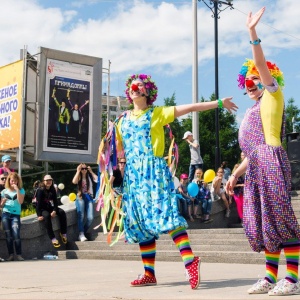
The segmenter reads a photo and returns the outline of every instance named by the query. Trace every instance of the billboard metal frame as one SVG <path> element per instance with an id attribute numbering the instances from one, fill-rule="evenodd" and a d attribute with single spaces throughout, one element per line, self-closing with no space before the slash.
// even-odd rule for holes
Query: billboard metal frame
<path id="1" fill-rule="evenodd" d="M 70 163 L 75 162 L 96 163 L 101 134 L 101 125 L 102 105 L 101 101 L 102 97 L 102 58 L 94 57 L 73 53 L 67 52 L 41 47 L 38 56 L 38 89 L 37 118 L 36 120 L 37 124 L 36 140 L 37 142 L 35 150 L 35 159 L 41 161 L 64 162 Z M 92 77 L 90 89 L 90 93 L 91 99 L 89 99 L 90 111 L 91 115 L 88 134 L 88 146 L 86 150 L 77 150 L 66 147 L 61 149 L 53 147 L 47 147 L 45 140 L 49 138 L 45 132 L 45 126 L 47 126 L 47 121 L 49 108 L 46 106 L 50 100 L 46 98 L 48 93 L 44 92 L 49 88 L 49 80 L 47 76 L 48 60 L 59 61 L 63 64 L 78 65 L 83 69 L 92 70 Z M 76 77 L 70 79 L 78 80 Z"/>

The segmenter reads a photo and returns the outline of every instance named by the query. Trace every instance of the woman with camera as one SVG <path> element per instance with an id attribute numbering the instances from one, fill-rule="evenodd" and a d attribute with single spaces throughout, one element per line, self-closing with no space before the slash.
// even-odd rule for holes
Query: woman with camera
<path id="1" fill-rule="evenodd" d="M 86 234 L 87 234 L 89 228 L 92 223 L 94 216 L 93 199 L 94 195 L 93 188 L 93 182 L 98 182 L 98 176 L 92 171 L 91 167 L 86 165 L 85 163 L 82 163 L 77 166 L 77 171 L 72 181 L 72 183 L 77 185 L 78 191 L 76 201 L 76 206 L 78 222 L 79 236 L 79 241 L 83 242 L 87 240 Z M 87 218 L 84 223 L 85 216 Z"/>
<path id="2" fill-rule="evenodd" d="M 6 238 L 6 242 L 9 255 L 7 261 L 11 261 L 15 260 L 14 253 L 16 251 L 16 261 L 24 261 L 24 258 L 22 256 L 22 252 L 20 232 L 21 226 L 20 216 L 21 212 L 21 206 L 24 201 L 25 191 L 23 187 L 23 183 L 21 178 L 18 174 L 14 172 L 10 172 L 7 177 L 4 177 L 5 183 L 5 188 L 1 192 L 1 203 L 0 205 L 3 211 L 2 214 L 2 223 Z"/>

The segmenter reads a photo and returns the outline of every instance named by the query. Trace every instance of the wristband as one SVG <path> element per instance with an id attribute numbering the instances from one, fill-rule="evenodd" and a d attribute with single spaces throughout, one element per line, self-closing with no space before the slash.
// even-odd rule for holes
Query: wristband
<path id="1" fill-rule="evenodd" d="M 218 108 L 223 108 L 223 103 L 221 99 L 216 100 L 218 101 Z"/>
<path id="2" fill-rule="evenodd" d="M 261 40 L 259 39 L 256 40 L 248 42 L 252 45 L 257 45 L 261 43 Z"/>
<path id="3" fill-rule="evenodd" d="M 230 175 L 232 176 L 237 180 L 238 179 L 236 175 L 232 174 Z"/>

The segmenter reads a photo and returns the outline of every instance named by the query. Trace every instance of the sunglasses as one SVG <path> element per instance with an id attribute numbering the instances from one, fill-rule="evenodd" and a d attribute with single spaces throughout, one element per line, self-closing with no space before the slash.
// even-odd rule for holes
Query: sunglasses
<path id="1" fill-rule="evenodd" d="M 81 170 L 87 170 L 89 168 L 81 168 Z"/>
<path id="2" fill-rule="evenodd" d="M 2 177 L 1 179 L 0 177 L 0 180 L 4 181 L 4 180 L 8 179 L 6 177 Z"/>
<path id="3" fill-rule="evenodd" d="M 126 164 L 126 162 L 119 162 L 119 164 Z"/>

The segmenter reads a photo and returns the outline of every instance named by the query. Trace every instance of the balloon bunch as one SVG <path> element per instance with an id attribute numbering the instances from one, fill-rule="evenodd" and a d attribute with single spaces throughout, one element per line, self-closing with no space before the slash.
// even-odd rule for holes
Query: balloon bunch
<path id="1" fill-rule="evenodd" d="M 75 193 L 70 193 L 69 195 L 65 195 L 60 198 L 62 199 L 60 199 L 62 204 L 65 205 L 75 201 L 77 197 Z"/>
<path id="2" fill-rule="evenodd" d="M 195 182 L 191 182 L 187 187 L 188 194 L 192 197 L 196 197 L 199 191 L 199 187 L 198 186 Z M 204 173 L 203 177 L 203 181 L 206 183 L 212 182 L 216 175 L 215 174 L 214 170 L 210 169 L 209 169 Z M 175 187 L 176 189 L 179 185 L 179 181 L 177 177 L 174 177 L 174 181 Z"/>

